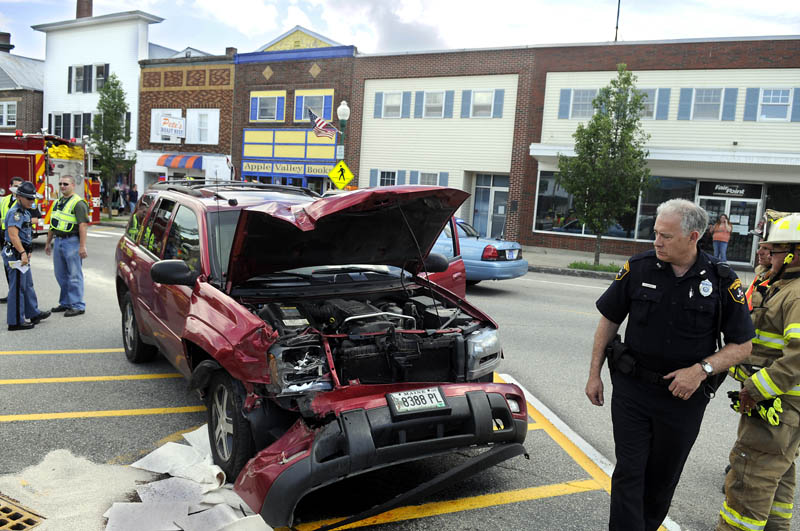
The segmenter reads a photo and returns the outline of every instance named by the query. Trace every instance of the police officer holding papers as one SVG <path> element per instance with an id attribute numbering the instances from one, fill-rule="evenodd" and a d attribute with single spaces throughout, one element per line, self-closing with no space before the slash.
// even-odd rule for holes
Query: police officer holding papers
<path id="1" fill-rule="evenodd" d="M 684 199 L 673 199 L 659 205 L 655 225 L 655 249 L 632 257 L 617 274 L 616 279 L 596 303 L 601 316 L 595 335 L 586 395 L 594 405 L 603 406 L 604 400 L 601 367 L 608 356 L 613 387 L 611 409 L 617 463 L 612 478 L 609 529 L 629 531 L 656 531 L 665 519 L 684 465 L 698 433 L 707 403 L 718 385 L 718 377 L 749 354 L 754 333 L 741 283 L 731 268 L 698 249 L 697 243 L 708 225 L 708 214 L 698 205 Z M 613 341 L 620 325 L 628 318 L 624 343 Z M 718 350 L 718 338 L 724 336 L 725 346 Z"/>
<path id="2" fill-rule="evenodd" d="M 9 292 L 7 304 L 7 322 L 9 331 L 26 330 L 50 316 L 50 311 L 40 312 L 30 269 L 30 255 L 32 248 L 32 236 L 31 215 L 29 211 L 38 195 L 33 184 L 29 182 L 24 182 L 15 189 L 17 200 L 9 210 L 5 219 L 5 243 L 2 250 L 2 255 L 9 281 Z"/>

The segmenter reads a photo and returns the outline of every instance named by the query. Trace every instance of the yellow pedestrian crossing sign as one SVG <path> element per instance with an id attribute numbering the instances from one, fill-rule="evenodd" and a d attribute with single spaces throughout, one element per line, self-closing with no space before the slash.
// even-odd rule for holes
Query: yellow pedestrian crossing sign
<path id="1" fill-rule="evenodd" d="M 328 175 L 332 182 L 336 185 L 338 189 L 343 189 L 355 177 L 343 160 L 340 160 L 336 165 L 329 173 Z"/>

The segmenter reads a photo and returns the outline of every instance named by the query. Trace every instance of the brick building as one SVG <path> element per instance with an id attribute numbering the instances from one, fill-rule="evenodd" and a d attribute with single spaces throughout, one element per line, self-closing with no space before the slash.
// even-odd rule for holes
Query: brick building
<path id="1" fill-rule="evenodd" d="M 15 47 L 10 42 L 10 33 L 0 33 L 0 132 L 13 132 L 20 129 L 25 133 L 39 132 L 42 127 L 44 61 L 14 55 L 9 52 Z"/>
<path id="2" fill-rule="evenodd" d="M 301 27 L 295 27 L 254 52 L 236 55 L 232 150 L 234 166 L 242 177 L 263 182 L 305 186 L 322 193 L 328 186 L 327 174 L 336 163 L 336 145 L 340 141 L 338 133 L 334 138 L 320 137 L 313 134 L 308 109 L 327 121 L 337 123 L 336 109 L 342 100 L 349 100 L 352 90 L 355 47 L 341 45 Z"/>
<path id="3" fill-rule="evenodd" d="M 161 178 L 183 178 L 187 177 L 228 178 L 232 175 L 230 161 L 232 129 L 234 82 L 234 49 L 229 47 L 227 56 L 188 56 L 175 58 L 140 60 L 141 73 L 139 90 L 137 174 L 141 173 L 144 188 Z M 171 127 L 172 135 L 162 130 L 162 121 L 164 126 Z"/>

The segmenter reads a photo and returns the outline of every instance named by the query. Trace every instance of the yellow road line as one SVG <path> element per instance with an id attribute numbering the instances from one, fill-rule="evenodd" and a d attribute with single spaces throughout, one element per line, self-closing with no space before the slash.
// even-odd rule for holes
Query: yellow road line
<path id="1" fill-rule="evenodd" d="M 434 502 L 420 505 L 401 507 L 361 521 L 340 528 L 349 529 L 371 525 L 375 525 L 479 509 L 489 507 L 558 496 L 600 490 L 599 486 L 594 479 L 581 480 L 509 491 L 493 494 L 480 495 L 442 502 Z M 310 530 L 342 520 L 342 518 L 333 519 L 298 525 L 294 527 L 300 531 Z"/>
<path id="2" fill-rule="evenodd" d="M 166 373 L 162 374 L 117 375 L 113 376 L 94 376 L 72 377 L 37 378 L 21 379 L 0 379 L 0 385 L 23 384 L 60 383 L 89 382 L 112 381 L 147 380 L 156 379 L 181 378 L 183 374 L 177 373 Z"/>
<path id="3" fill-rule="evenodd" d="M 106 348 L 104 349 L 74 349 L 52 350 L 22 350 L 0 351 L 0 355 L 30 355 L 53 354 L 82 354 L 105 353 L 119 353 L 124 352 L 124 348 Z"/>
<path id="4" fill-rule="evenodd" d="M 0 415 L 0 422 L 32 421 L 37 420 L 55 420 L 68 419 L 91 418 L 135 416 L 201 412 L 206 410 L 205 406 L 187 406 L 183 407 L 118 410 L 86 411 L 78 412 L 45 413 L 35 414 Z"/>
<path id="5" fill-rule="evenodd" d="M 529 416 L 533 418 L 536 423 L 542 426 L 546 433 L 582 468 L 607 492 L 610 493 L 611 487 L 611 478 L 595 463 L 567 437 L 561 432 L 546 418 L 528 402 L 527 404 Z M 503 379 L 495 373 L 495 380 L 505 384 Z"/>
<path id="6" fill-rule="evenodd" d="M 528 426 L 528 431 L 541 430 L 545 427 L 537 423 L 529 423 Z"/>

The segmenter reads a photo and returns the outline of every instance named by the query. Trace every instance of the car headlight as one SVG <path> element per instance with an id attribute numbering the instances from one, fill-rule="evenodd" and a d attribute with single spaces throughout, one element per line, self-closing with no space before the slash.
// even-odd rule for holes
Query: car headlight
<path id="1" fill-rule="evenodd" d="M 499 364 L 501 356 L 502 350 L 498 329 L 486 327 L 476 331 L 468 335 L 466 340 L 467 358 L 467 380 L 474 380 L 480 377 L 492 373 Z"/>

